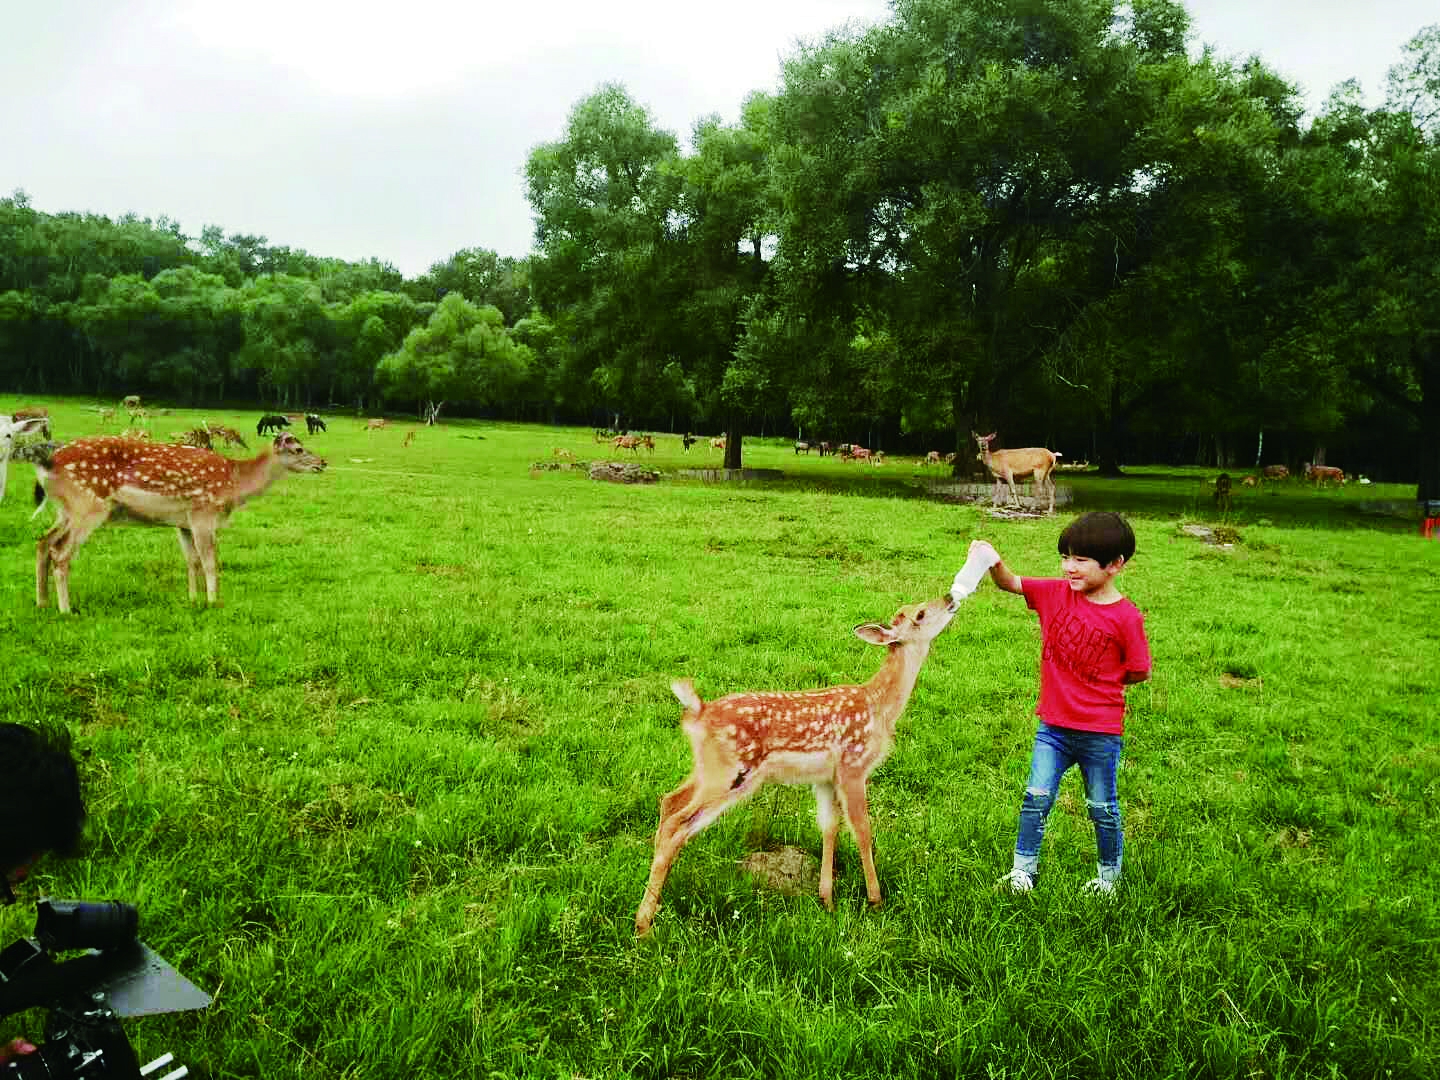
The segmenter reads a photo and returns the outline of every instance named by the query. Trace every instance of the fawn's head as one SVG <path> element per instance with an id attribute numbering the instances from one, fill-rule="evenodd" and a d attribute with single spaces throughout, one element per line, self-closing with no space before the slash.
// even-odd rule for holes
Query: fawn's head
<path id="1" fill-rule="evenodd" d="M 861 639 L 876 645 L 897 646 L 918 643 L 928 644 L 946 628 L 958 609 L 958 602 L 947 595 L 924 603 L 905 606 L 899 609 L 893 617 L 889 626 L 874 623 L 857 626 L 854 632 Z"/>

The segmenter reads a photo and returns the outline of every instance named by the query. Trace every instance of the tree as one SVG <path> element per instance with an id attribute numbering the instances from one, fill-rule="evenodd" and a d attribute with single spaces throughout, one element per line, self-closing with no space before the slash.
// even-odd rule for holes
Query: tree
<path id="1" fill-rule="evenodd" d="M 1024 425 L 1048 424 L 1049 403 L 1068 398 L 1046 361 L 1069 340 L 1071 355 L 1099 359 L 1096 349 L 1076 350 L 1073 337 L 1103 319 L 1103 305 L 1160 250 L 1149 232 L 1176 199 L 1189 198 L 1206 156 L 1222 159 L 1245 125 L 1269 132 L 1268 102 L 1242 82 L 1204 63 L 1197 74 L 1184 50 L 1185 10 L 1169 0 L 1056 4 L 1041 0 L 898 0 L 894 22 L 858 36 L 840 33 L 786 62 L 784 90 L 777 102 L 777 180 L 784 192 L 785 213 L 777 263 L 784 279 L 776 294 L 791 317 L 806 316 L 813 331 L 884 327 L 895 342 L 896 384 L 908 388 L 908 411 L 1023 436 Z M 1117 360 L 1145 386 L 1171 373 L 1146 369 L 1147 354 L 1131 349 Z M 949 406 L 915 397 L 945 389 Z"/>
<path id="2" fill-rule="evenodd" d="M 512 326 L 531 311 L 528 260 L 500 256 L 493 251 L 482 248 L 468 248 L 458 251 L 442 263 L 435 263 L 413 286 L 414 296 L 438 302 L 447 293 L 458 292 L 476 305 L 492 305 L 501 311 L 507 326 Z"/>
<path id="3" fill-rule="evenodd" d="M 1358 357 L 1352 369 L 1357 379 L 1404 409 L 1419 424 L 1418 499 L 1423 502 L 1440 501 L 1440 23 L 1424 29 L 1407 44 L 1408 62 L 1392 68 L 1386 114 L 1374 118 L 1369 157 L 1376 186 L 1370 190 L 1380 203 L 1367 231 L 1368 252 L 1360 269 L 1370 284 L 1365 294 L 1370 310 L 1362 325 L 1362 339 L 1371 347 Z"/>
<path id="4" fill-rule="evenodd" d="M 408 333 L 414 328 L 419 318 L 416 304 L 408 295 L 398 292 L 376 290 L 355 295 L 348 303 L 331 305 L 328 311 L 334 327 L 335 351 L 328 400 L 352 402 L 358 412 L 362 411 L 374 388 L 377 368 L 383 356 L 399 349 Z"/>
<path id="5" fill-rule="evenodd" d="M 571 111 L 565 139 L 536 147 L 526 165 L 527 194 L 536 216 L 536 254 L 532 261 L 532 285 L 538 305 L 552 320 L 565 343 L 559 362 L 560 379 L 569 404 L 627 413 L 648 406 L 641 386 L 648 373 L 657 372 L 681 348 L 676 319 L 683 294 L 683 266 L 678 260 L 675 212 L 679 180 L 673 168 L 677 153 L 675 135 L 657 129 L 647 111 L 632 101 L 622 86 L 606 85 Z"/>
<path id="6" fill-rule="evenodd" d="M 662 399 L 717 415 L 726 434 L 725 467 L 741 468 L 745 416 L 782 411 L 787 381 L 751 347 L 747 353 L 739 349 L 752 300 L 763 287 L 767 269 L 762 250 L 777 217 L 770 196 L 769 135 L 771 98 L 757 93 L 745 101 L 739 126 L 725 126 L 714 116 L 701 119 L 692 132 L 693 153 L 670 166 L 681 181 L 675 217 L 676 257 L 683 266 L 679 320 L 685 360 L 668 366 L 657 390 Z"/>
<path id="7" fill-rule="evenodd" d="M 329 380 L 322 361 L 333 348 L 333 329 L 320 288 L 312 279 L 272 273 L 248 283 L 242 291 L 244 343 L 234 359 L 237 375 L 256 375 L 260 389 L 280 405 L 297 404 L 309 405 L 314 401 L 316 388 Z"/>
<path id="8" fill-rule="evenodd" d="M 425 326 L 410 331 L 399 351 L 383 357 L 376 371 L 377 382 L 386 398 L 417 401 L 426 424 L 434 424 L 444 403 L 463 402 L 484 406 L 504 401 L 525 382 L 531 351 L 513 340 L 506 331 L 500 311 L 492 306 L 478 307 L 458 294 L 449 294 L 440 303 Z"/>

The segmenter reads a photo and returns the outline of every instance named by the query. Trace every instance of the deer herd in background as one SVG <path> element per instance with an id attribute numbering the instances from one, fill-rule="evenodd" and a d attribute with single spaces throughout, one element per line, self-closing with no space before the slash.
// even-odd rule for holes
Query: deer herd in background
<path id="1" fill-rule="evenodd" d="M 306 450 L 288 428 L 303 418 L 309 437 L 327 431 L 326 421 L 317 413 L 265 413 L 256 424 L 256 435 L 274 437 L 255 459 L 236 461 L 215 452 L 216 443 L 248 449 L 244 436 L 234 429 L 206 422 L 163 443 L 150 442 L 150 413 L 133 394 L 120 402 L 131 423 L 120 435 L 93 436 L 62 445 L 52 442 L 49 409 L 32 405 L 0 418 L 0 500 L 4 495 L 10 458 L 32 462 L 37 470 L 37 503 L 55 502 L 58 520 L 37 545 L 37 605 L 48 604 L 48 581 L 53 568 L 60 610 L 69 612 L 68 571 L 75 550 L 108 519 L 175 526 L 187 565 L 191 599 L 197 599 L 199 575 L 205 576 L 207 602 L 218 603 L 215 533 L 236 507 L 268 489 L 285 472 L 322 472 L 327 462 Z M 992 449 L 997 434 L 971 433 L 981 460 L 994 481 L 992 505 L 1019 505 L 1017 482 L 1032 480 L 1036 499 L 1045 499 L 1047 513 L 1055 512 L 1055 470 L 1085 466 L 1061 466 L 1061 454 L 1044 448 Z M 795 441 L 794 452 L 884 465 L 885 454 L 857 444 Z M 655 452 L 655 437 L 597 429 L 596 440 L 618 450 Z M 1347 482 L 1342 469 L 1306 463 L 1303 476 L 1319 487 Z M 1245 488 L 1290 478 L 1286 465 L 1269 465 L 1238 480 Z M 1224 472 L 1214 482 L 1217 508 L 1230 510 L 1235 482 Z M 930 451 L 920 463 L 927 466 L 953 466 L 958 455 Z M 366 433 L 389 428 L 386 418 L 362 420 Z M 680 443 L 685 452 L 702 439 L 687 431 Z M 725 435 L 709 438 L 710 451 L 725 451 Z M 98 409 L 103 424 L 115 419 L 116 408 Z M 408 447 L 416 434 L 412 428 L 402 444 Z"/>
<path id="2" fill-rule="evenodd" d="M 1302 477 L 1320 489 L 1332 483 L 1339 487 L 1347 484 L 1347 476 L 1341 468 L 1306 462 L 1302 468 Z M 1267 482 L 1285 482 L 1291 478 L 1290 470 L 1284 464 L 1274 464 L 1261 467 L 1258 472 L 1246 474 L 1239 482 L 1242 487 L 1258 488 Z M 1234 481 L 1228 473 L 1222 472 L 1214 481 L 1214 499 L 1218 510 L 1227 511 L 1232 510 Z M 1372 481 L 1361 475 L 1356 482 L 1368 486 Z"/>

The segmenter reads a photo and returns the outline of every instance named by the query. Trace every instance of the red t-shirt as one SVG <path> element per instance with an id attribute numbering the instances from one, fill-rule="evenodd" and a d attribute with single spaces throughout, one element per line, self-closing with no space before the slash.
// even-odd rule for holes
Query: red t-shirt
<path id="1" fill-rule="evenodd" d="M 1125 676 L 1149 673 L 1151 658 L 1144 630 L 1144 617 L 1131 601 L 1123 598 L 1111 604 L 1095 604 L 1071 588 L 1067 580 L 1022 578 L 1022 591 L 1027 603 L 1039 616 L 1042 631 L 1041 688 L 1035 715 L 1055 726 L 1112 734 L 1123 734 Z"/>

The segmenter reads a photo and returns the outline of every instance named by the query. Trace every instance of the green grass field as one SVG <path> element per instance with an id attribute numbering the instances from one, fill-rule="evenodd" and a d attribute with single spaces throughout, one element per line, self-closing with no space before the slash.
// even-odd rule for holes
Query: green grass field
<path id="1" fill-rule="evenodd" d="M 1440 692 L 1440 545 L 1419 539 L 1414 519 L 1366 513 L 1368 503 L 1413 499 L 1413 488 L 1237 489 L 1233 512 L 1217 518 L 1201 471 L 1137 469 L 1121 482 L 1065 475 L 1076 505 L 1048 520 L 993 520 L 982 509 L 925 498 L 926 470 L 910 460 L 875 468 L 793 455 L 786 441 L 746 440 L 746 465 L 785 469 L 778 483 L 711 484 L 674 475 L 720 455 L 658 437 L 658 485 L 598 484 L 581 471 L 532 470 L 560 446 L 587 460 L 610 456 L 588 430 L 461 422 L 367 433 L 354 418 L 330 417 L 329 432 L 302 441 L 331 460 L 326 474 L 290 477 L 237 513 L 220 538 L 220 609 L 190 607 L 174 530 L 106 526 L 73 559 L 73 617 L 34 607 L 34 544 L 53 516 L 31 517 L 31 467 L 12 463 L 0 527 L 0 717 L 65 722 L 78 739 L 92 815 L 86 858 L 43 863 L 25 893 L 137 903 L 144 938 L 216 999 L 209 1011 L 126 1022 L 143 1058 L 169 1048 L 200 1077 L 1167 1077 L 1172 1076 L 1432 1078 L 1440 1074 Z M 1111 904 L 1080 895 L 1094 868 L 1094 837 L 1073 772 L 1051 819 L 1038 890 L 1024 898 L 991 888 L 1009 865 L 1032 736 L 1039 629 L 1022 601 L 984 584 L 935 643 L 888 760 L 869 785 L 884 909 L 868 911 L 857 849 L 842 836 L 836 865 L 836 911 L 764 888 L 736 865 L 754 850 L 821 847 L 809 790 L 770 788 L 714 825 L 679 855 L 651 938 L 633 939 L 660 798 L 689 770 L 671 678 L 689 676 L 706 699 L 740 689 L 795 689 L 868 679 L 882 658 L 851 629 L 946 590 L 972 538 L 989 538 L 1020 574 L 1057 574 L 1056 535 L 1075 507 L 1130 513 L 1140 549 L 1118 584 L 1147 614 L 1155 678 L 1132 691 L 1120 785 L 1127 835 L 1124 887 Z M 177 413 L 151 421 L 159 439 L 207 418 L 252 432 L 258 413 Z M 77 401 L 52 407 L 62 439 L 99 431 L 97 411 Z M 1234 547 L 1209 546 L 1179 531 L 1196 520 L 1237 529 Z M 0 910 L 0 944 L 31 932 L 33 907 Z M 38 1033 L 38 1013 L 6 1020 L 0 1034 Z"/>

